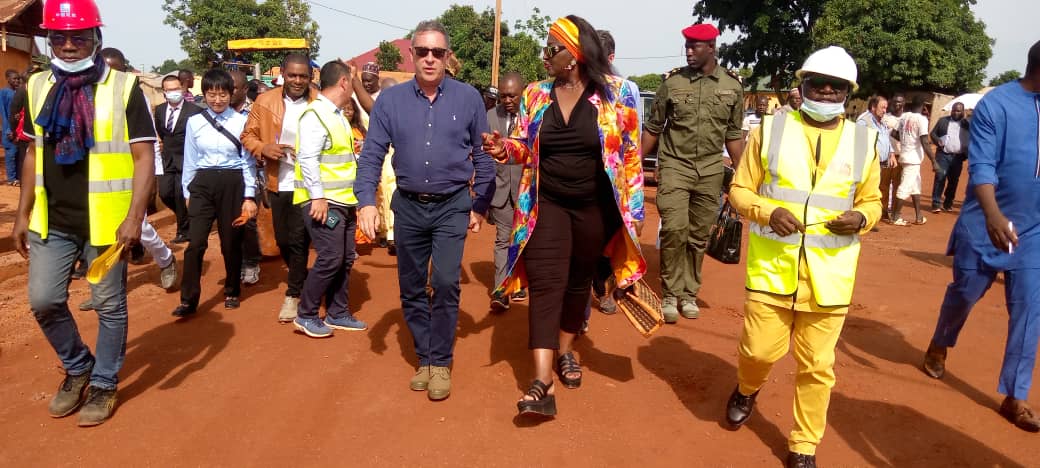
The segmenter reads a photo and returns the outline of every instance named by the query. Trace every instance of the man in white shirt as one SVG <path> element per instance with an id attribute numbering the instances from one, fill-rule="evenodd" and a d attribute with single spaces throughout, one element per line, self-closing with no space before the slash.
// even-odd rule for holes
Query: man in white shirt
<path id="1" fill-rule="evenodd" d="M 912 224 L 923 225 L 928 221 L 921 212 L 921 180 L 920 167 L 926 155 L 935 170 L 936 166 L 934 153 L 930 143 L 928 130 L 929 120 L 921 113 L 925 102 L 919 97 L 914 97 L 910 104 L 909 111 L 902 114 L 899 127 L 900 141 L 900 149 L 898 161 L 902 169 L 902 176 L 893 205 L 892 216 L 894 225 L 905 226 L 911 224 L 901 218 L 901 209 L 904 201 L 908 198 L 912 200 L 915 210 L 915 220 Z"/>
<path id="2" fill-rule="evenodd" d="M 282 65 L 282 77 L 285 84 L 259 95 L 251 108 L 242 137 L 243 146 L 255 157 L 264 164 L 266 177 L 266 198 L 270 206 L 275 240 L 288 270 L 286 294 L 278 318 L 279 322 L 288 323 L 296 317 L 300 294 L 307 274 L 307 265 L 309 240 L 299 208 L 292 204 L 294 185 L 293 179 L 294 149 L 299 119 L 309 102 L 315 98 L 318 92 L 310 86 L 312 71 L 309 57 L 294 52 L 285 56 Z M 257 226 L 262 234 L 268 226 Z"/>
<path id="3" fill-rule="evenodd" d="M 767 115 L 769 100 L 768 96 L 756 96 L 755 103 L 755 114 L 746 115 L 742 123 L 742 130 L 745 142 L 747 140 L 748 136 L 753 129 L 758 127 L 761 123 L 763 116 Z"/>
<path id="4" fill-rule="evenodd" d="M 969 129 L 969 121 L 965 119 L 964 105 L 960 102 L 953 104 L 950 115 L 940 119 L 930 134 L 931 139 L 937 146 L 936 156 L 935 160 L 937 164 L 932 194 L 932 212 L 937 213 L 941 211 L 952 212 L 958 183 L 964 162 L 967 156 Z"/>

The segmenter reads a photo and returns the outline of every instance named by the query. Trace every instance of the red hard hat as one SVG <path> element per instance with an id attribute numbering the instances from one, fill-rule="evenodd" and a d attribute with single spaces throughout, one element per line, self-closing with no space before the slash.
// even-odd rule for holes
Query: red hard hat
<path id="1" fill-rule="evenodd" d="M 96 28 L 103 25 L 97 5 L 94 0 L 46 0 L 44 7 L 42 28 L 48 30 L 76 30 Z"/>

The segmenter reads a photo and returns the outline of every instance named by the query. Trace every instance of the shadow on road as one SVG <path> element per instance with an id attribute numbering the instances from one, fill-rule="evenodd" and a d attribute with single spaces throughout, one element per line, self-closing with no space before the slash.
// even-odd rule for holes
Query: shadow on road
<path id="1" fill-rule="evenodd" d="M 840 340 L 837 347 L 854 361 L 863 366 L 874 369 L 881 368 L 862 353 L 866 353 L 873 357 L 897 364 L 901 364 L 918 369 L 923 361 L 924 351 L 911 345 L 899 331 L 884 323 L 854 314 L 848 314 Z M 948 369 L 942 381 L 952 388 L 982 406 L 997 411 L 998 403 L 986 393 L 977 389 L 956 376 L 954 372 Z"/>
<path id="2" fill-rule="evenodd" d="M 418 367 L 418 359 L 415 353 L 414 342 L 405 322 L 401 308 L 397 308 L 388 312 L 384 313 L 380 320 L 370 327 L 368 333 L 371 344 L 370 349 L 377 354 L 381 355 L 385 353 L 388 349 L 386 341 L 391 329 L 396 326 L 397 330 L 396 335 L 403 359 L 407 362 L 414 368 Z"/>
<path id="3" fill-rule="evenodd" d="M 670 385 L 678 398 L 694 416 L 703 421 L 717 423 L 721 429 L 731 430 L 725 420 L 726 401 L 736 385 L 736 370 L 734 366 L 714 355 L 693 350 L 686 342 L 674 337 L 661 336 L 652 339 L 648 345 L 640 347 L 638 351 L 638 361 L 659 378 Z M 774 455 L 780 460 L 784 460 L 787 452 L 787 439 L 777 426 L 755 414 L 745 424 L 764 444 L 772 449 Z"/>
<path id="4" fill-rule="evenodd" d="M 943 252 L 931 252 L 917 251 L 902 249 L 901 253 L 906 256 L 930 265 L 947 268 L 952 267 L 953 263 L 953 256 L 948 256 Z"/>
<path id="5" fill-rule="evenodd" d="M 126 365 L 120 373 L 125 376 L 137 376 L 120 389 L 120 399 L 129 400 L 158 384 L 160 389 L 176 388 L 193 373 L 201 370 L 228 345 L 235 332 L 234 325 L 222 320 L 223 315 L 200 308 L 198 315 L 189 320 L 172 321 L 147 331 L 127 344 Z"/>
<path id="6" fill-rule="evenodd" d="M 878 401 L 855 399 L 836 392 L 832 394 L 828 424 L 837 433 L 872 466 L 999 466 L 1003 467 L 1024 466 L 958 430 L 950 427 L 910 407 Z"/>

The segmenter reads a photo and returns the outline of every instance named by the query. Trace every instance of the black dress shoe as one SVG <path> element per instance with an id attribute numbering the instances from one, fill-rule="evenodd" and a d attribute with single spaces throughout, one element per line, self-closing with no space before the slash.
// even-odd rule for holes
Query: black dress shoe
<path id="1" fill-rule="evenodd" d="M 226 296 L 224 303 L 224 309 L 235 309 L 239 308 L 240 304 L 239 298 L 235 296 Z"/>
<path id="2" fill-rule="evenodd" d="M 173 311 L 171 315 L 182 318 L 192 316 L 197 312 L 196 307 L 186 304 L 182 303 Z"/>
<path id="3" fill-rule="evenodd" d="M 184 234 L 178 234 L 173 240 L 172 242 L 176 244 L 180 244 L 189 242 L 189 238 Z"/>
<path id="4" fill-rule="evenodd" d="M 396 245 L 394 241 L 389 241 L 387 247 L 388 251 L 388 255 L 392 256 L 396 256 L 397 252 Z"/>
<path id="5" fill-rule="evenodd" d="M 789 452 L 787 457 L 786 464 L 786 468 L 816 468 L 815 457 L 814 455 L 809 455 L 791 452 Z"/>
<path id="6" fill-rule="evenodd" d="M 738 387 L 732 393 L 727 404 L 727 422 L 733 426 L 738 427 L 744 424 L 752 414 L 755 404 L 755 400 L 758 394 L 757 390 L 753 395 L 745 396 L 740 393 Z"/>

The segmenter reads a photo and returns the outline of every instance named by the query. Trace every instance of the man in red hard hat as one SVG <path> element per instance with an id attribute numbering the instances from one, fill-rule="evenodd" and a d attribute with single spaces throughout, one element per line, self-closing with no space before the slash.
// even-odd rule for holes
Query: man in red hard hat
<path id="1" fill-rule="evenodd" d="M 126 262 L 120 258 L 91 288 L 99 321 L 97 343 L 93 352 L 83 342 L 66 301 L 73 264 L 83 251 L 91 262 L 111 246 L 123 246 L 126 253 L 138 242 L 152 182 L 155 134 L 147 103 L 134 76 L 108 67 L 98 52 L 101 48 L 101 18 L 94 0 L 49 0 L 45 3 L 42 28 L 48 31 L 47 41 L 54 57 L 49 70 L 33 75 L 28 84 L 28 117 L 24 132 L 34 138 L 23 164 L 21 193 L 13 234 L 16 250 L 29 261 L 29 307 L 62 363 L 67 374 L 48 406 L 51 417 L 64 417 L 79 410 L 79 426 L 99 425 L 110 417 L 116 404 L 117 375 L 124 360 L 127 331 Z"/>

